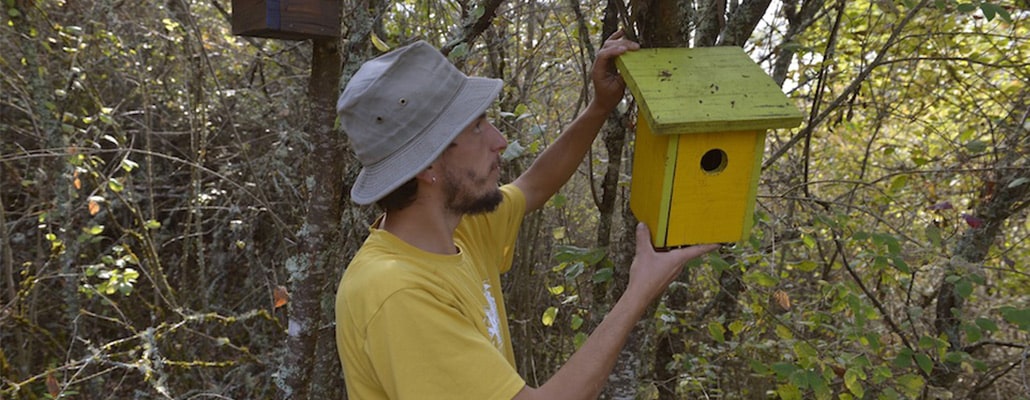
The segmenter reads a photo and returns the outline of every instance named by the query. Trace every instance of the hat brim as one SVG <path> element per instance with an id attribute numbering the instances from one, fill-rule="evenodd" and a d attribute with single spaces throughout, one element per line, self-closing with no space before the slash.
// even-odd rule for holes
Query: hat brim
<path id="1" fill-rule="evenodd" d="M 376 163 L 362 167 L 351 191 L 351 198 L 356 204 L 366 205 L 377 201 L 408 181 L 435 161 L 458 135 L 490 106 L 501 90 L 503 83 L 500 79 L 469 77 L 453 99 L 431 124 L 392 154 Z"/>

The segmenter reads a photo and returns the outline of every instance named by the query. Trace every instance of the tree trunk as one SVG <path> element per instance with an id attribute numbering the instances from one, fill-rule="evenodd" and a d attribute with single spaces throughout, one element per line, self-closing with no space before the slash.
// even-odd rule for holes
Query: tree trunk
<path id="1" fill-rule="evenodd" d="M 320 39 L 313 42 L 312 70 L 309 85 L 310 118 L 307 129 L 313 147 L 308 162 L 311 171 L 307 212 L 304 224 L 298 233 L 299 245 L 298 254 L 290 259 L 286 267 L 289 274 L 291 299 L 289 303 L 286 354 L 278 375 L 281 399 L 300 399 L 317 398 L 309 395 L 313 361 L 324 360 L 315 356 L 316 343 L 322 326 L 326 324 L 321 307 L 327 272 L 336 266 L 330 256 L 335 253 L 332 249 L 338 242 L 343 169 L 339 136 L 334 128 L 336 99 L 341 75 L 341 57 L 338 39 Z"/>
<path id="2" fill-rule="evenodd" d="M 1030 175 L 1025 168 L 1026 156 L 1030 150 L 1030 133 L 1024 128 L 1030 109 L 1030 105 L 1018 104 L 1014 109 L 1011 120 L 1006 122 L 999 129 L 1000 136 L 1004 138 L 996 148 L 998 160 L 981 196 L 981 201 L 975 208 L 971 218 L 978 223 L 971 223 L 956 243 L 939 287 L 934 325 L 937 333 L 945 335 L 949 345 L 949 351 L 964 351 L 965 344 L 961 327 L 965 298 L 958 289 L 958 282 L 969 279 L 971 275 L 983 275 L 982 265 L 991 247 L 1001 232 L 1007 219 L 1030 206 Z M 930 382 L 937 386 L 950 387 L 955 384 L 961 370 L 960 363 L 945 362 L 936 364 L 930 377 Z"/>

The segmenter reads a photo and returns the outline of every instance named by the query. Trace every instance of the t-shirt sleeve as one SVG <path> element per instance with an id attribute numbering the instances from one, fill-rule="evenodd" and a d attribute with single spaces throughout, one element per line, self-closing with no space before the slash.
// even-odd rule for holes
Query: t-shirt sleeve
<path id="1" fill-rule="evenodd" d="M 383 305 L 368 326 L 365 350 L 371 359 L 375 374 L 390 399 L 512 399 L 526 384 L 497 348 L 474 327 L 459 311 L 422 290 L 406 289 L 393 294 Z"/>

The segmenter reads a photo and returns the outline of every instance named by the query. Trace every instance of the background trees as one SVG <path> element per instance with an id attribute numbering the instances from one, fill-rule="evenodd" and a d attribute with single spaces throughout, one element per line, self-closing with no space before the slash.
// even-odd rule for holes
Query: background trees
<path id="1" fill-rule="evenodd" d="M 645 46 L 741 45 L 777 80 L 808 117 L 800 129 L 770 132 L 753 239 L 691 266 L 636 334 L 605 396 L 655 398 L 977 398 L 1026 397 L 1030 283 L 1027 208 L 1030 203 L 1030 112 L 1027 13 L 1019 2 L 750 2 L 605 1 L 569 2 L 524 0 L 501 2 L 344 2 L 344 40 L 338 42 L 342 81 L 377 50 L 374 41 L 391 48 L 419 37 L 444 48 L 466 72 L 502 78 L 508 84 L 492 115 L 511 141 L 506 176 L 514 177 L 590 99 L 581 86 L 599 40 L 619 26 L 627 26 Z M 309 43 L 231 37 L 226 3 L 200 0 L 56 2 L 3 1 L 0 54 L 0 398 L 82 397 L 87 398 L 272 398 L 290 391 L 316 398 L 341 398 L 342 387 L 332 345 L 331 299 L 344 264 L 360 243 L 373 212 L 337 200 L 350 189 L 324 184 L 357 173 L 339 131 L 324 128 L 310 85 L 313 55 L 332 51 Z M 505 278 L 512 332 L 521 373 L 532 383 L 544 382 L 585 337 L 625 280 L 634 223 L 626 208 L 634 107 L 628 98 L 571 184 L 524 224 L 515 270 Z M 286 346 L 290 321 L 302 299 L 315 326 L 308 350 Z M 332 232 L 312 235 L 313 222 Z M 311 371 L 289 370 L 306 362 Z"/>

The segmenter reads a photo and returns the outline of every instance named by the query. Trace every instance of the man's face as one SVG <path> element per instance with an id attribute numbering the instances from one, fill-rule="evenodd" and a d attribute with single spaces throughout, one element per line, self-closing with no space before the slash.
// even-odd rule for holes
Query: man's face
<path id="1" fill-rule="evenodd" d="M 447 198 L 446 208 L 457 214 L 475 214 L 493 211 L 502 200 L 502 196 L 498 188 L 498 182 L 500 174 L 500 156 L 507 145 L 506 138 L 482 115 L 474 121 L 459 134 L 441 157 L 442 181 Z"/>

